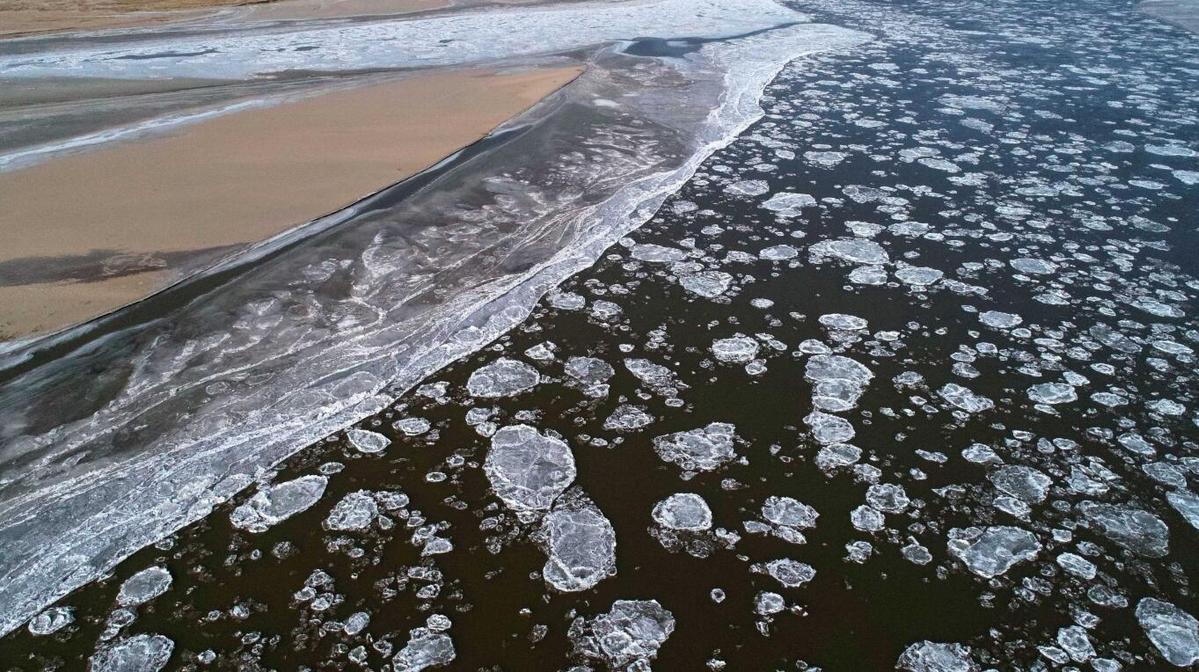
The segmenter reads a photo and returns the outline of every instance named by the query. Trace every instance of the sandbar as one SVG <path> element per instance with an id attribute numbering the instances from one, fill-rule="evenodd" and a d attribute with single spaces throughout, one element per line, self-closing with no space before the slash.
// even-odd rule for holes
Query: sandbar
<path id="1" fill-rule="evenodd" d="M 582 68 L 558 67 L 499 72 L 474 70 L 422 74 L 217 117 L 177 129 L 170 134 L 123 142 L 0 173 L 0 236 L 6 242 L 0 249 L 0 341 L 51 332 L 103 314 L 137 300 L 177 279 L 189 260 L 210 261 L 215 250 L 230 253 L 331 212 L 412 175 L 478 139 L 576 77 Z"/>

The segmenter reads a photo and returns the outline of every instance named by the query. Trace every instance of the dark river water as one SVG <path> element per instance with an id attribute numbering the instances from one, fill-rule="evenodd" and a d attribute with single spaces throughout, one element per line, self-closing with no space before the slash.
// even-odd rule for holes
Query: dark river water
<path id="1" fill-rule="evenodd" d="M 880 3 L 832 0 L 792 5 L 821 21 L 874 33 L 873 43 L 795 60 L 766 91 L 765 117 L 706 163 L 652 220 L 550 296 L 516 329 L 357 426 L 373 434 L 339 432 L 285 461 L 271 483 L 328 481 L 315 504 L 275 524 L 254 525 L 287 503 L 284 490 L 244 493 L 203 520 L 140 552 L 0 642 L 0 668 L 18 670 L 102 669 L 259 670 L 421 669 L 428 662 L 464 670 L 602 669 L 717 670 L 1159 670 L 1198 661 L 1199 498 L 1190 489 L 1199 472 L 1196 297 L 1199 292 L 1199 38 L 1137 14 L 1129 3 L 1016 0 Z M 541 460 L 521 473 L 505 472 L 498 456 L 518 433 L 518 447 Z M 546 560 L 573 553 L 581 591 L 551 579 Z M 631 621 L 601 616 L 613 609 L 637 614 Z M 557 451 L 557 471 L 543 471 L 547 452 Z"/>

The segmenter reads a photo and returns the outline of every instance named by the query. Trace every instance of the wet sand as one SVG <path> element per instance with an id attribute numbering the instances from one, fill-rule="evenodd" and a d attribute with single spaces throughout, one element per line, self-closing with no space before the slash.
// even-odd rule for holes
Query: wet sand
<path id="1" fill-rule="evenodd" d="M 216 9 L 238 6 L 245 7 L 239 18 L 252 21 L 333 18 L 367 15 L 401 14 L 450 6 L 447 0 L 128 0 L 105 0 L 83 3 L 66 0 L 0 0 L 0 36 L 14 36 L 72 30 L 97 30 L 144 27 L 166 23 L 201 19 L 212 15 Z"/>
<path id="2" fill-rule="evenodd" d="M 342 90 L 273 107 L 237 113 L 179 129 L 173 134 L 120 144 L 0 174 L 0 233 L 5 241 L 0 266 L 8 268 L 0 294 L 0 338 L 15 338 L 53 331 L 102 314 L 143 297 L 173 279 L 186 254 L 257 242 L 337 209 L 417 172 L 482 136 L 577 76 L 578 68 L 557 68 L 509 73 L 467 71 L 417 76 L 350 90 Z M 149 257 L 144 271 L 131 273 L 125 264 L 114 274 L 99 273 L 82 283 L 68 271 L 74 257 L 95 266 L 97 250 L 111 251 L 114 258 Z M 69 281 L 46 282 L 44 277 L 21 277 L 11 269 L 61 267 Z"/>

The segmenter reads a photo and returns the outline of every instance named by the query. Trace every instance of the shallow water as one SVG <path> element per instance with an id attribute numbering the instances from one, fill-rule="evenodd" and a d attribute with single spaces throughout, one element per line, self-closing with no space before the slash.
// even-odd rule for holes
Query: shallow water
<path id="1" fill-rule="evenodd" d="M 284 462 L 273 483 L 325 474 L 329 483 L 315 504 L 258 534 L 234 528 L 229 515 L 255 494 L 247 492 L 57 604 L 73 609 L 73 623 L 48 636 L 19 631 L 0 641 L 0 657 L 16 669 L 75 669 L 100 646 L 139 633 L 159 633 L 174 642 L 171 669 L 383 667 L 435 613 L 449 618 L 455 669 L 562 669 L 587 660 L 575 620 L 607 612 L 617 600 L 657 600 L 675 623 L 652 663 L 658 669 L 890 669 L 935 650 L 964 669 L 1166 669 L 1165 651 L 1153 642 L 1152 597 L 1195 615 L 1196 531 L 1187 517 L 1199 424 L 1194 367 L 1199 139 L 1199 42 L 1115 2 L 1070 6 L 1034 1 L 881 4 L 840 0 L 796 5 L 824 22 L 872 30 L 877 39 L 861 48 L 798 58 L 768 87 L 764 118 L 708 160 L 650 221 L 548 297 L 508 335 L 434 376 L 358 426 L 391 440 L 380 453 L 338 431 Z M 570 446 L 574 478 L 531 471 L 557 508 L 587 497 L 615 531 L 615 572 L 586 591 L 562 593 L 547 585 L 540 513 L 495 497 L 490 435 L 508 425 L 527 425 Z M 654 518 L 655 505 L 676 493 L 697 493 L 711 509 L 712 530 L 670 531 Z M 126 613 L 114 605 L 124 580 L 153 565 L 171 572 L 170 589 Z M 323 523 L 346 494 L 376 492 L 366 529 L 334 532 Z M 765 564 L 782 558 L 807 564 L 815 574 L 796 588 L 782 585 Z M 524 362 L 505 377 L 471 375 L 502 358 Z M 1171 660 L 1199 654 L 1184 638 Z"/>

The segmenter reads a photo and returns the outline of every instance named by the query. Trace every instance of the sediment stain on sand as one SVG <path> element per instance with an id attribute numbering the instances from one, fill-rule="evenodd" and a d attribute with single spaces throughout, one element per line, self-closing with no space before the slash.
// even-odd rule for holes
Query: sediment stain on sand
<path id="1" fill-rule="evenodd" d="M 0 262 L 36 257 L 87 257 L 97 250 L 113 250 L 126 255 L 156 255 L 178 259 L 169 253 L 251 244 L 328 213 L 412 175 L 479 138 L 579 75 L 581 68 L 569 67 L 506 72 L 460 71 L 415 76 L 348 90 L 340 90 L 274 107 L 236 113 L 178 129 L 173 134 L 122 143 L 0 174 L 0 232 L 6 243 L 0 254 Z M 32 283 L 0 290 L 0 335 L 9 339 L 54 331 L 110 311 L 145 296 L 173 280 L 186 265 L 84 282 Z"/>

